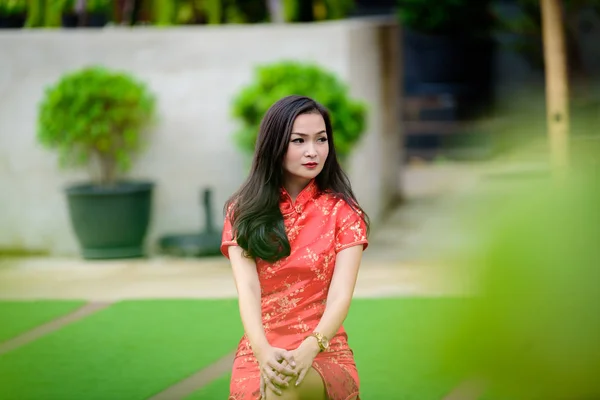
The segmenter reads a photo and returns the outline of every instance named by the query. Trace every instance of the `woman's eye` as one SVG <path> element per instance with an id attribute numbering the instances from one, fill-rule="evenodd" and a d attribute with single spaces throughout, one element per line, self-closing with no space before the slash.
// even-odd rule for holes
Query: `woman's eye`
<path id="1" fill-rule="evenodd" d="M 320 140 L 318 141 L 323 142 L 327 142 L 328 139 L 326 137 L 322 137 L 318 139 Z"/>
<path id="2" fill-rule="evenodd" d="M 293 139 L 292 142 L 295 143 L 303 143 L 303 139 L 299 138 L 295 138 L 297 139 Z"/>

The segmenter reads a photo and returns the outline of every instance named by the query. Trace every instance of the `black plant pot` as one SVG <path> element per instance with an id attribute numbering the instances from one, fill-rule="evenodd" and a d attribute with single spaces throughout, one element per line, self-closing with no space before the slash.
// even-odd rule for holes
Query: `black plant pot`
<path id="1" fill-rule="evenodd" d="M 80 246 L 83 259 L 110 259 L 144 257 L 144 243 L 151 217 L 152 196 L 154 184 L 150 182 L 133 182 L 129 181 L 120 183 L 107 188 L 86 184 L 75 185 L 67 188 L 66 191 L 71 222 Z"/>
<path id="2" fill-rule="evenodd" d="M 76 13 L 63 13 L 61 17 L 62 26 L 66 28 L 75 28 L 79 26 L 79 15 Z"/>
<path id="3" fill-rule="evenodd" d="M 0 15 L 0 28 L 4 29 L 8 29 L 23 28 L 27 19 L 27 15 L 23 13 L 23 14 Z"/>

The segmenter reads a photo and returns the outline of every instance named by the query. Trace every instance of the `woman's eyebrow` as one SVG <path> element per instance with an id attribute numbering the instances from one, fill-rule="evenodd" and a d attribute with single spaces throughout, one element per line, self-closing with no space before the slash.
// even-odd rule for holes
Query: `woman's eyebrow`
<path id="1" fill-rule="evenodd" d="M 310 136 L 311 134 L 296 132 L 292 132 L 292 134 L 293 134 L 305 137 L 308 136 Z M 326 133 L 326 131 L 324 130 L 317 132 L 313 134 L 312 135 L 316 135 Z"/>

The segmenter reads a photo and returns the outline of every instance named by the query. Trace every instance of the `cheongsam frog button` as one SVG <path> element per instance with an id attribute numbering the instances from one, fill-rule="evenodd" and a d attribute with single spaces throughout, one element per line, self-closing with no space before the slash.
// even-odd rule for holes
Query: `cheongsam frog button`
<path id="1" fill-rule="evenodd" d="M 299 214 L 301 214 L 302 211 L 301 206 L 300 207 L 299 205 L 295 207 L 296 212 Z"/>

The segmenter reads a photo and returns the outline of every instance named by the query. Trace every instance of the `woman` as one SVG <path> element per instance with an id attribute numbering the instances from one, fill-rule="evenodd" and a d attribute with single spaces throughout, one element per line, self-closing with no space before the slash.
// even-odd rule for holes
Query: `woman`
<path id="1" fill-rule="evenodd" d="M 367 247 L 368 218 L 359 206 L 352 192 L 348 179 L 337 161 L 330 118 L 326 109 L 312 99 L 301 96 L 288 96 L 275 103 L 267 112 L 261 124 L 251 171 L 247 180 L 225 205 L 226 214 L 221 251 L 230 260 L 239 297 L 239 308 L 245 332 L 237 349 L 230 386 L 230 400 L 285 399 L 359 400 L 359 379 L 354 359 L 342 323 L 347 316 L 363 251 Z"/>

